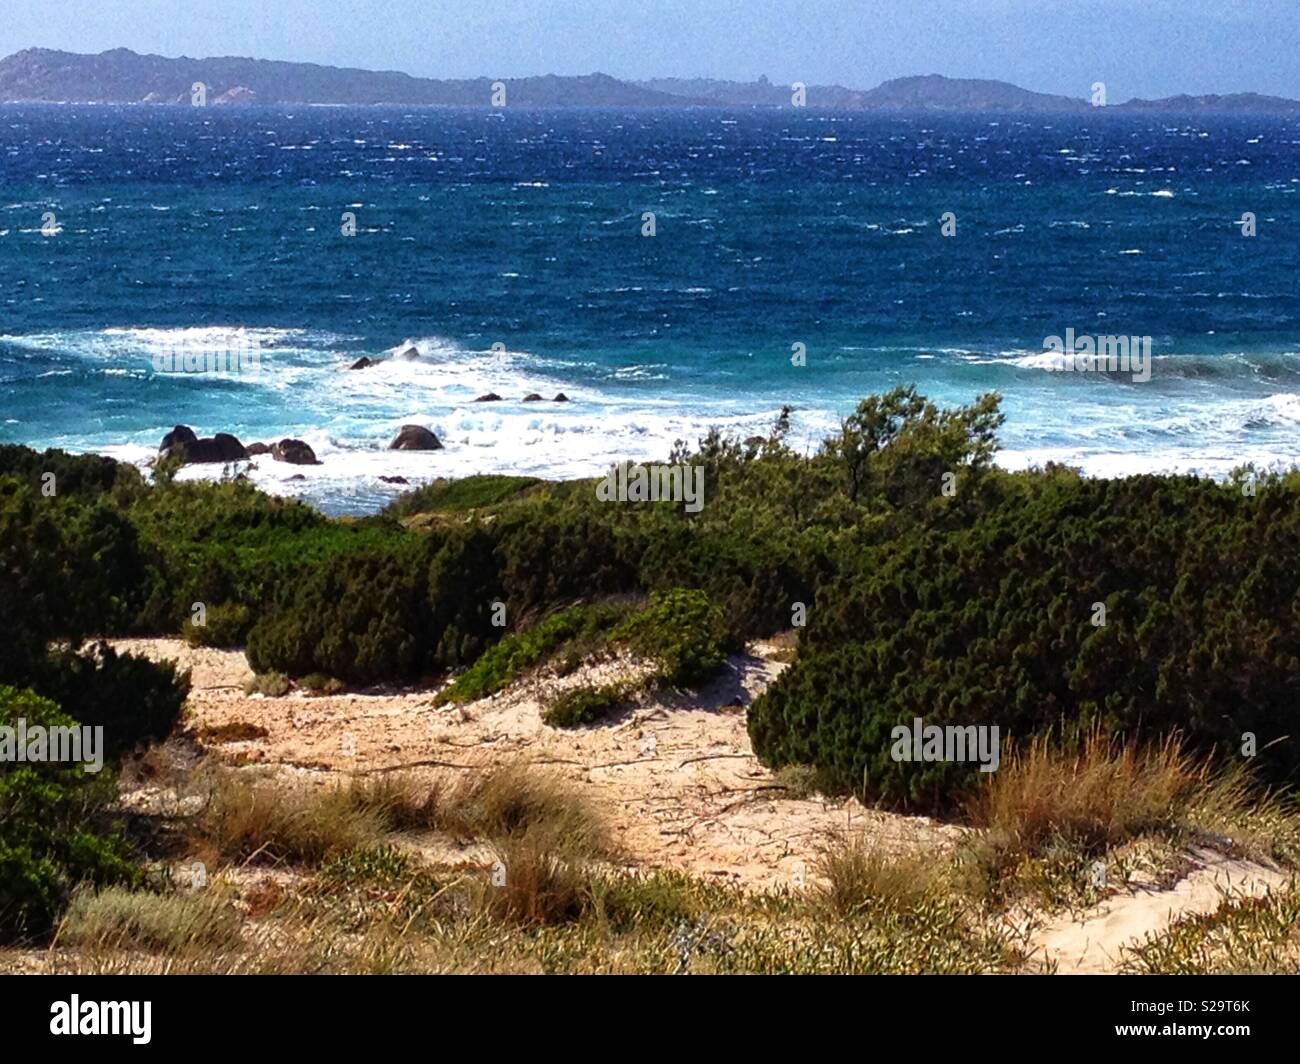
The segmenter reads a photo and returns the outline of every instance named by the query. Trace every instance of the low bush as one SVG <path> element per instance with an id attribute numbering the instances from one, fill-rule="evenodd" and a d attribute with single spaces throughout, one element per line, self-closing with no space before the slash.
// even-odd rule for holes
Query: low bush
<path id="1" fill-rule="evenodd" d="M 195 624 L 192 617 L 182 625 L 182 634 L 189 645 L 221 648 L 232 648 L 244 645 L 255 618 L 248 606 L 240 603 L 218 603 L 206 609 L 203 624 Z"/>
<path id="2" fill-rule="evenodd" d="M 724 663 L 727 637 L 725 619 L 720 609 L 711 603 L 707 595 L 699 590 L 675 589 L 652 593 L 649 607 L 632 615 L 614 630 L 611 639 L 627 642 L 631 650 L 658 661 L 663 680 L 675 686 L 687 687 L 695 685 L 706 679 Z"/>
<path id="3" fill-rule="evenodd" d="M 143 744 L 167 738 L 179 718 L 191 685 L 188 671 L 178 671 L 173 663 L 160 663 L 129 654 L 122 654 L 101 642 L 79 654 L 68 650 L 53 652 L 35 686 L 83 725 L 103 726 L 106 753 L 115 759 Z"/>
<path id="4" fill-rule="evenodd" d="M 569 688 L 557 695 L 542 712 L 542 721 L 552 727 L 571 728 L 594 724 L 614 716 L 626 703 L 629 694 L 621 683 L 599 686 L 587 685 Z"/>
<path id="5" fill-rule="evenodd" d="M 112 806 L 117 794 L 109 772 L 87 773 L 82 764 L 14 761 L 11 753 L 0 761 L 0 939 L 35 939 L 49 932 L 77 884 L 132 884 L 140 879 Z M 0 727 L 16 730 L 21 719 L 27 728 L 74 727 L 78 723 L 49 701 L 29 692 L 0 686 Z"/>
<path id="6" fill-rule="evenodd" d="M 630 606 L 618 602 L 566 608 L 545 618 L 537 624 L 518 633 L 512 633 L 490 648 L 437 697 L 438 704 L 471 701 L 499 691 L 525 672 L 556 655 L 588 653 L 607 641 L 610 633 L 629 612 Z"/>
<path id="7" fill-rule="evenodd" d="M 1300 476 L 1261 485 L 1254 497 L 1210 481 L 1179 477 L 1088 480 L 1065 472 L 1005 478 L 998 499 L 962 529 L 913 529 L 869 549 L 820 590 L 794 664 L 751 706 L 748 729 L 756 752 L 766 765 L 809 764 L 823 770 L 836 787 L 881 802 L 928 811 L 951 811 L 978 776 L 971 763 L 894 761 L 893 729 L 921 717 L 926 725 L 999 726 L 1001 739 L 1026 739 L 1063 723 L 1070 728 L 1097 725 L 1130 738 L 1182 733 L 1192 752 L 1230 759 L 1250 753 L 1264 782 L 1293 783 L 1300 772 L 1300 744 L 1294 737 L 1294 678 L 1300 670 L 1300 632 L 1293 623 L 1300 569 L 1287 561 L 1300 556 Z"/>

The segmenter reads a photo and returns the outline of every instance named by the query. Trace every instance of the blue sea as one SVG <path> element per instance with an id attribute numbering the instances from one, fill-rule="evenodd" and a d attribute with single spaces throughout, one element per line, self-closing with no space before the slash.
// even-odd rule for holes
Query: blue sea
<path id="1" fill-rule="evenodd" d="M 1300 457 L 1300 120 L 1171 116 L 883 116 L 811 111 L 579 111 L 2 106 L 0 114 L 0 441 L 104 453 L 144 464 L 175 423 L 252 442 L 296 435 L 312 445 L 323 464 L 300 468 L 260 458 L 248 475 L 268 490 L 304 497 L 332 513 L 368 513 L 403 488 L 380 481 L 507 471 L 553 477 L 596 475 L 617 459 L 656 460 L 715 426 L 746 436 L 767 430 L 783 403 L 794 407 L 794 443 L 811 450 L 864 395 L 909 382 L 945 405 L 999 390 L 1007 418 L 1000 461 L 1011 469 L 1060 460 L 1098 476 L 1169 469 L 1219 474 L 1245 462 L 1289 466 Z M 1060 372 L 1043 345 L 1066 332 L 1152 337 L 1150 381 L 1123 374 Z M 388 452 L 386 445 L 405 422 L 430 426 L 447 446 L 434 453 Z M 194 366 L 233 356 L 237 373 L 158 372 L 188 353 Z M 364 371 L 345 368 L 362 355 L 387 360 Z M 1247 211 L 1256 218 L 1257 236 L 1241 231 Z M 473 403 L 490 390 L 505 401 Z"/>

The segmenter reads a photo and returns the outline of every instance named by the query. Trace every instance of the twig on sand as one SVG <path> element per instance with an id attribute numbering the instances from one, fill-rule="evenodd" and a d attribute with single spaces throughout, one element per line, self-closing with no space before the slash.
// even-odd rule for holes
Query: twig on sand
<path id="1" fill-rule="evenodd" d="M 436 759 L 424 759 L 416 761 L 402 763 L 395 765 L 353 770 L 352 775 L 366 775 L 383 773 L 419 767 L 441 767 L 470 770 L 482 767 L 475 765 L 468 765 Z"/>
<path id="2" fill-rule="evenodd" d="M 587 766 L 588 770 L 600 769 L 620 766 L 625 765 L 647 763 L 660 760 L 659 758 L 651 757 L 643 757 L 634 759 L 604 763 Z"/>
<path id="3" fill-rule="evenodd" d="M 747 759 L 753 756 L 747 753 L 735 753 L 733 754 L 720 754 L 702 755 L 686 759 L 677 764 L 679 769 L 688 764 L 710 760 L 723 759 Z"/>

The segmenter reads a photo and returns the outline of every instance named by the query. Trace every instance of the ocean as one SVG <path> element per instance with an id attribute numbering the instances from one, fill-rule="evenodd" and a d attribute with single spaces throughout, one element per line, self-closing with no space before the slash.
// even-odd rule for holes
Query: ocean
<path id="1" fill-rule="evenodd" d="M 308 468 L 258 458 L 248 475 L 266 490 L 303 497 L 330 513 L 371 513 L 404 488 L 379 480 L 509 472 L 549 477 L 597 476 L 617 459 L 664 460 L 675 439 L 693 441 L 714 425 L 746 437 L 769 429 L 783 403 L 794 407 L 792 442 L 811 450 L 864 395 L 911 383 L 942 405 L 966 402 L 991 389 L 1004 395 L 1001 463 L 1013 469 L 1058 460 L 1097 476 L 1172 470 L 1221 474 L 1245 462 L 1289 467 L 1300 454 L 1300 122 L 1294 118 L 1155 115 L 877 115 L 815 111 L 677 111 L 0 106 L 0 442 L 98 452 L 144 464 L 175 423 L 253 441 L 301 437 L 322 461 Z M 1044 345 L 1067 334 L 1151 337 L 1150 380 L 1129 373 L 1065 372 Z M 430 426 L 446 449 L 422 454 L 385 449 L 404 423 Z M 188 354 L 196 366 L 234 355 L 236 372 L 158 372 Z M 345 368 L 362 355 L 387 360 L 366 370 Z M 216 467 L 189 467 L 183 477 L 220 475 Z"/>

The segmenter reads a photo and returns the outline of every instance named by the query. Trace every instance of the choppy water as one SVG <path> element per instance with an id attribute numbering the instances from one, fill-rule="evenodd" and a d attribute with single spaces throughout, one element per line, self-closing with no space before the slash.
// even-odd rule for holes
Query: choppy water
<path id="1" fill-rule="evenodd" d="M 615 458 L 663 458 L 672 442 L 720 424 L 746 435 L 766 429 L 783 403 L 795 405 L 796 437 L 809 447 L 865 394 L 910 381 L 946 403 L 996 388 L 1005 395 L 1004 464 L 1064 460 L 1099 474 L 1171 468 L 1221 472 L 1245 461 L 1291 464 L 1300 454 L 1300 121 L 1274 118 L 1200 119 L 1143 116 L 890 118 L 816 112 L 97 108 L 0 107 L 0 441 L 100 451 L 143 462 L 174 423 L 253 440 L 301 436 L 324 461 L 307 469 L 261 459 L 252 476 L 270 489 L 304 495 L 333 512 L 364 512 L 399 490 L 377 479 L 508 471 L 558 476 L 596 474 Z M 1042 344 L 1070 327 L 1080 334 L 1151 335 L 1155 357 L 1149 383 L 1123 375 L 1052 372 Z M 257 373 L 157 374 L 155 355 L 255 352 Z M 428 424 L 447 444 L 436 454 L 389 453 L 384 446 L 405 422 Z M 420 356 L 349 373 L 349 362 L 413 345 Z M 571 404 L 518 402 L 532 392 L 569 395 Z M 1259 235 L 1244 238 L 1237 219 L 1254 213 Z M 644 211 L 655 212 L 657 236 L 641 236 Z M 806 344 L 807 366 L 791 366 L 792 344 Z M 942 236 L 940 217 L 955 214 L 957 236 Z M 356 236 L 341 234 L 344 211 L 356 216 Z M 474 404 L 488 390 L 509 401 Z"/>

